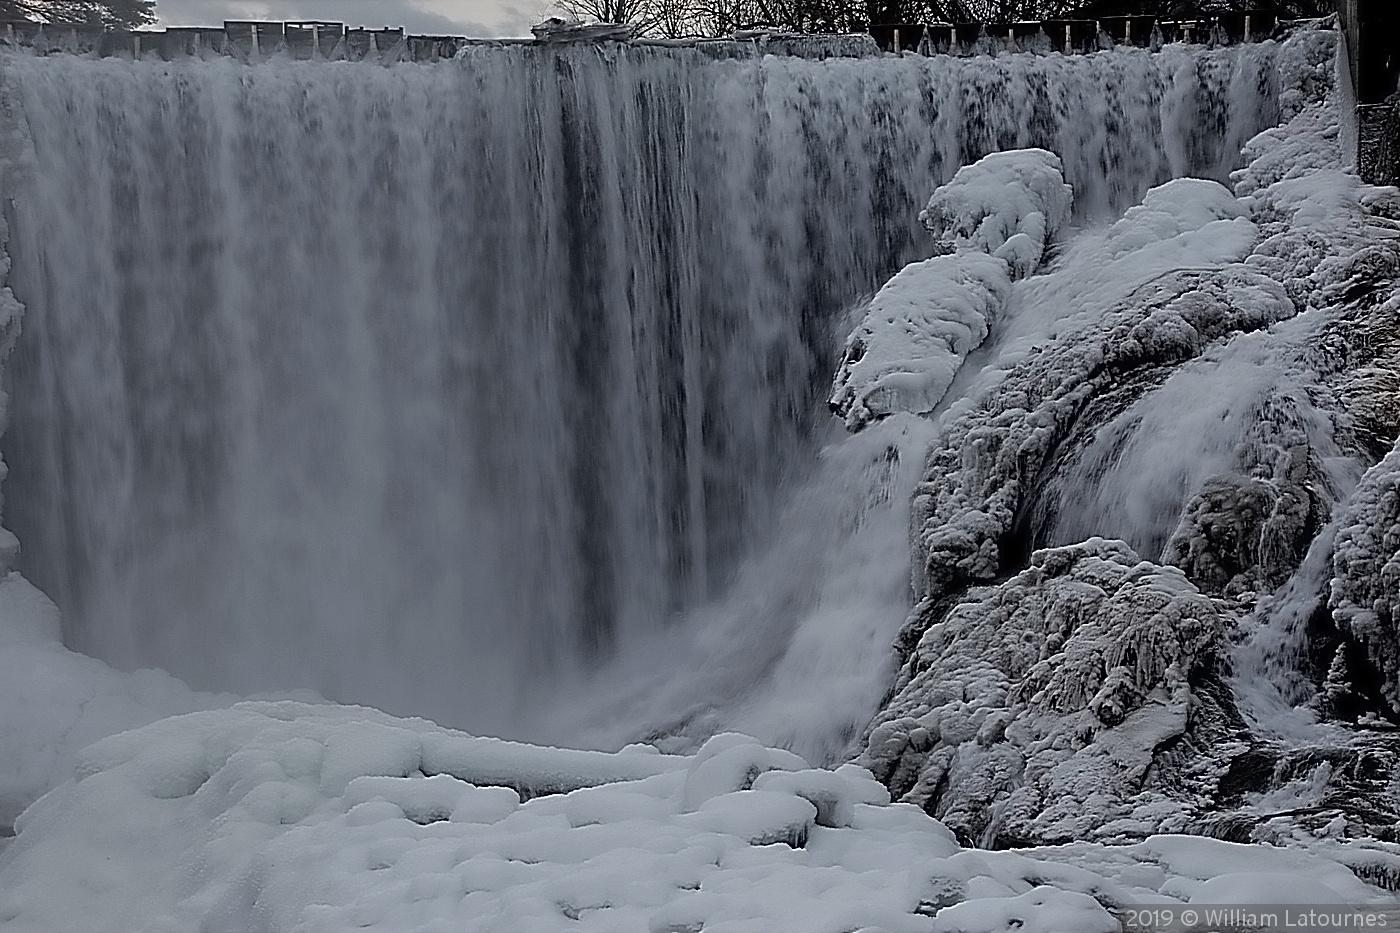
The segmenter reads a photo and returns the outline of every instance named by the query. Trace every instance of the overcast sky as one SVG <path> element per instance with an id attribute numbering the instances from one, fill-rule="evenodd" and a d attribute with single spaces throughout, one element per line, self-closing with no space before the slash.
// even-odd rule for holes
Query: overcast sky
<path id="1" fill-rule="evenodd" d="M 218 25 L 227 19 L 328 20 L 375 27 L 402 26 L 411 33 L 481 36 L 529 36 L 529 27 L 551 13 L 551 0 L 156 0 L 161 25 Z"/>

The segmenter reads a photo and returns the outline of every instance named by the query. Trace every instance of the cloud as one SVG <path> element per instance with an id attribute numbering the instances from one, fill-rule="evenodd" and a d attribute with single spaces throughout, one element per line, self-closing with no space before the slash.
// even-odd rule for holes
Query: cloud
<path id="1" fill-rule="evenodd" d="M 549 0 L 406 0 L 158 0 L 157 11 L 162 25 L 217 25 L 227 19 L 326 20 L 374 27 L 401 26 L 411 33 L 483 36 L 529 35 L 529 26 L 549 13 Z"/>

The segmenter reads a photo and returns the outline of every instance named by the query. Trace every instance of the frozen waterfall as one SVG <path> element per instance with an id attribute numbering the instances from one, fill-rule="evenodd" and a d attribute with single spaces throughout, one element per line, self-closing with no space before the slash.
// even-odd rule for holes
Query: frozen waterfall
<path id="1" fill-rule="evenodd" d="M 1268 43 L 1230 49 L 957 59 L 715 60 L 693 50 L 568 48 L 482 50 L 436 65 L 202 61 L 159 63 L 0 55 L 10 287 L 25 306 L 22 338 L 10 364 L 4 523 L 22 540 L 21 570 L 61 605 L 67 643 L 123 667 L 162 666 L 199 687 L 248 691 L 313 687 L 327 696 L 476 729 L 515 730 L 523 710 L 568 703 L 568 691 L 597 690 L 580 671 L 633 651 L 655 654 L 654 674 L 671 689 L 617 708 L 639 726 L 671 726 L 783 672 L 785 656 L 838 651 L 798 623 L 824 608 L 779 597 L 806 580 L 836 578 L 852 547 L 891 577 L 854 596 L 869 651 L 842 658 L 876 671 L 907 609 L 906 487 L 878 469 L 887 448 L 820 451 L 833 423 L 822 407 L 847 308 L 928 247 L 915 215 L 935 187 L 988 150 L 1040 145 L 1061 155 L 1083 221 L 1121 212 L 1154 184 L 1188 173 L 1223 178 L 1245 140 L 1277 118 Z M 743 714 L 759 736 L 829 750 L 831 719 L 795 724 L 787 712 L 801 692 Z M 668 627 L 713 645 L 693 657 L 655 642 Z M 869 717 L 880 687 L 869 679 L 841 696 Z M 812 688 L 801 664 L 783 683 Z M 687 674 L 705 658 L 724 670 Z"/>

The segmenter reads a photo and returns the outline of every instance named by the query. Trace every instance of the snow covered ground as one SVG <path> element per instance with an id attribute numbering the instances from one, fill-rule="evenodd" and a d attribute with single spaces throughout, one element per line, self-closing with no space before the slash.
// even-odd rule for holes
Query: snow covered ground
<path id="1" fill-rule="evenodd" d="M 252 702 L 170 718 L 99 742 L 80 753 L 76 776 L 23 814 L 17 839 L 0 858 L 0 926 L 15 933 L 318 931 L 617 931 L 739 933 L 994 933 L 1111 933 L 1119 928 L 1113 909 L 1150 903 L 1337 903 L 1394 905 L 1394 896 L 1364 883 L 1337 858 L 1201 838 L 1160 836 L 1129 847 L 1076 846 L 1027 852 L 965 851 L 942 825 L 911 804 L 889 804 L 887 790 L 859 767 L 812 771 L 799 757 L 729 732 L 713 737 L 694 756 L 665 756 L 646 746 L 605 753 L 552 749 L 478 738 L 356 707 Z"/>
<path id="2" fill-rule="evenodd" d="M 69 651 L 60 641 L 58 610 L 47 597 L 13 571 L 0 581 L 0 733 L 0 828 L 9 828 L 18 814 L 41 794 L 71 778 L 79 749 L 101 738 L 172 715 L 232 704 L 240 698 L 197 693 L 163 671 L 145 670 L 129 674 L 120 672 L 97 660 Z"/>

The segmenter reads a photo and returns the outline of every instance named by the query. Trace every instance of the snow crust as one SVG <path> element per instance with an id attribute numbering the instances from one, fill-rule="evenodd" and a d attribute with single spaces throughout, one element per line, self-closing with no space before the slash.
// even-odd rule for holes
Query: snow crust
<path id="1" fill-rule="evenodd" d="M 1024 852 L 964 850 L 945 826 L 910 804 L 891 804 L 869 773 L 850 764 L 834 771 L 780 770 L 802 764 L 790 754 L 733 734 L 718 735 L 692 757 L 670 756 L 635 747 L 607 755 L 490 742 L 364 708 L 259 701 L 174 717 L 98 742 L 82 753 L 74 776 L 23 814 L 17 839 L 0 857 L 0 924 L 13 933 L 127 933 L 131 930 L 288 933 L 358 929 L 390 931 L 610 931 L 750 933 L 1089 931 L 1117 930 L 1112 910 L 1130 904 L 1239 899 L 1295 901 L 1297 892 L 1332 894 L 1353 904 L 1392 902 L 1335 859 L 1213 840 L 1157 836 L 1130 847 L 1073 846 Z M 753 786 L 729 791 L 711 778 L 721 771 Z M 525 799 L 514 788 L 575 787 Z M 464 779 L 490 770 L 504 786 Z M 717 793 L 692 808 L 699 785 Z M 434 770 L 450 757 L 453 771 Z"/>

